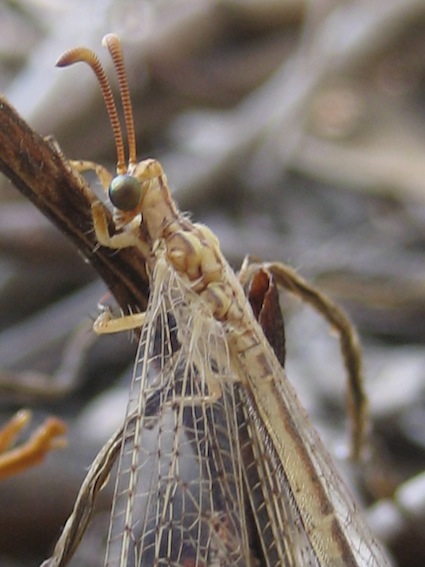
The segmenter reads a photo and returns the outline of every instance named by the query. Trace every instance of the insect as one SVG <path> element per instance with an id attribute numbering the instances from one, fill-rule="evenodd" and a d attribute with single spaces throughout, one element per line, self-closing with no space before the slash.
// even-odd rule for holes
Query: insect
<path id="1" fill-rule="evenodd" d="M 91 498 L 105 468 L 105 455 L 117 452 L 117 438 L 122 438 L 105 563 L 108 567 L 159 566 L 192 567 L 253 566 L 382 567 L 390 564 L 364 520 L 298 399 L 251 309 L 238 278 L 223 257 L 216 236 L 204 225 L 193 223 L 179 211 L 172 197 L 161 164 L 152 158 L 137 162 L 132 111 L 120 43 L 111 33 L 103 38 L 117 70 L 128 137 L 129 157 L 125 160 L 123 140 L 113 96 L 100 62 L 92 51 L 81 47 L 66 52 L 58 61 L 59 67 L 82 61 L 89 64 L 98 78 L 109 113 L 117 147 L 117 174 L 114 178 L 104 167 L 89 161 L 71 162 L 80 171 L 94 169 L 112 204 L 114 226 L 110 232 L 102 203 L 96 200 L 91 209 L 98 244 L 111 248 L 136 247 L 145 255 L 151 291 L 146 312 L 115 319 L 106 309 L 94 324 L 95 332 L 103 333 L 142 328 L 124 427 L 97 463 L 97 472 L 87 484 Z M 282 265 L 270 263 L 263 268 L 283 282 L 286 273 Z M 240 279 L 245 280 L 250 269 L 247 264 Z"/>

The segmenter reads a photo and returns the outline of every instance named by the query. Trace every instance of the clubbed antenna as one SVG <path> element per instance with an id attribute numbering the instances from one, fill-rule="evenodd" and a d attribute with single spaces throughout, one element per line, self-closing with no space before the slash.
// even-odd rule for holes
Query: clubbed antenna
<path id="1" fill-rule="evenodd" d="M 103 37 L 102 44 L 107 47 L 112 58 L 119 81 L 121 99 L 124 112 L 125 122 L 127 133 L 129 153 L 129 165 L 136 163 L 136 145 L 134 123 L 132 106 L 127 76 L 124 63 L 120 39 L 114 34 L 108 34 Z"/>
<path id="2" fill-rule="evenodd" d="M 124 174 L 127 170 L 125 162 L 123 139 L 116 106 L 110 85 L 102 66 L 98 58 L 93 51 L 87 48 L 79 47 L 70 50 L 61 55 L 57 61 L 55 66 L 62 67 L 68 66 L 77 62 L 85 62 L 91 67 L 95 74 L 100 85 L 112 127 L 115 140 L 117 155 L 117 174 Z"/>

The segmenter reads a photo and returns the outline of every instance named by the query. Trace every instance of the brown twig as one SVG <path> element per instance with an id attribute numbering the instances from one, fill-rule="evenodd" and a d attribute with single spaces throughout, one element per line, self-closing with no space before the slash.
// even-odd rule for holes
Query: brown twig
<path id="1" fill-rule="evenodd" d="M 144 259 L 138 251 L 132 248 L 113 251 L 99 246 L 94 235 L 91 211 L 91 205 L 95 198 L 83 179 L 75 174 L 54 144 L 40 137 L 17 113 L 4 97 L 0 96 L 0 169 L 24 196 L 31 200 L 37 208 L 55 224 L 77 247 L 97 271 L 109 288 L 124 312 L 141 310 L 145 310 L 148 294 L 148 284 Z"/>

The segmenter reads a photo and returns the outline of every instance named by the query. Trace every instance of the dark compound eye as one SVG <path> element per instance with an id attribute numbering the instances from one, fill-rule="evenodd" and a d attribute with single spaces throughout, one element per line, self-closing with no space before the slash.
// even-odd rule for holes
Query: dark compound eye
<path id="1" fill-rule="evenodd" d="M 118 175 L 112 180 L 108 191 L 110 200 L 115 207 L 123 211 L 130 211 L 136 208 L 140 201 L 142 194 L 142 188 L 140 183 L 135 177 L 128 175 Z"/>

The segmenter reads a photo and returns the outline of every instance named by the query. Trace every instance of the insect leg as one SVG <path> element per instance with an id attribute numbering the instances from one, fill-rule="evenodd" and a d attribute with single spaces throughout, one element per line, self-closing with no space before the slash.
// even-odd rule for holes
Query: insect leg
<path id="1" fill-rule="evenodd" d="M 94 228 L 97 239 L 100 245 L 114 249 L 120 249 L 135 246 L 142 250 L 144 253 L 148 246 L 140 240 L 137 229 L 137 219 L 135 219 L 134 231 L 131 230 L 131 225 L 129 230 L 110 235 L 108 225 L 104 210 L 103 204 L 99 201 L 94 201 L 91 206 Z"/>
<path id="2" fill-rule="evenodd" d="M 147 248 L 140 239 L 138 234 L 132 232 L 131 226 L 124 232 L 112 235 L 110 235 L 108 225 L 104 211 L 103 204 L 95 200 L 92 204 L 92 215 L 96 237 L 99 243 L 103 246 L 114 249 L 119 249 L 134 246 L 140 247 L 144 253 Z M 100 182 L 105 192 L 108 193 L 109 188 L 113 177 L 109 171 L 103 166 L 94 162 L 85 160 L 71 160 L 70 163 L 72 167 L 80 173 L 87 171 L 94 171 Z M 135 219 L 135 229 L 141 222 Z"/>
<path id="3" fill-rule="evenodd" d="M 93 324 L 93 330 L 98 334 L 107 334 L 132 330 L 139 328 L 143 325 L 145 318 L 145 313 L 137 313 L 114 318 L 109 310 L 104 310 L 99 316 Z"/>
<path id="4" fill-rule="evenodd" d="M 368 415 L 368 403 L 367 396 L 364 390 L 360 342 L 356 331 L 351 321 L 342 309 L 328 297 L 304 279 L 292 268 L 282 263 L 274 262 L 268 262 L 259 264 L 256 260 L 246 257 L 242 265 L 239 277 L 242 284 L 248 280 L 253 269 L 260 267 L 269 272 L 275 277 L 278 284 L 297 296 L 303 301 L 309 304 L 328 321 L 332 328 L 338 333 L 341 351 L 348 378 L 348 395 L 352 424 L 351 442 L 352 448 L 352 455 L 355 460 L 359 460 L 367 433 Z"/>
<path id="5" fill-rule="evenodd" d="M 100 182 L 105 192 L 107 192 L 113 177 L 109 171 L 103 166 L 94 162 L 85 160 L 70 160 L 70 165 L 80 173 L 87 171 L 94 171 Z"/>

